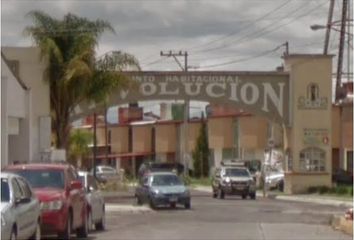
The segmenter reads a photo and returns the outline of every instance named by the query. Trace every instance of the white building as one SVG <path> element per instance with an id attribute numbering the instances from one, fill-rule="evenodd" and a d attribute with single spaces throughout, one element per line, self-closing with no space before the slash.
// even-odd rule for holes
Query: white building
<path id="1" fill-rule="evenodd" d="M 47 63 L 40 58 L 40 49 L 33 47 L 2 47 L 1 52 L 1 167 L 16 161 L 23 162 L 29 162 L 41 160 L 45 152 L 50 149 L 51 141 L 51 124 L 50 115 L 49 84 L 45 80 L 45 71 Z"/>

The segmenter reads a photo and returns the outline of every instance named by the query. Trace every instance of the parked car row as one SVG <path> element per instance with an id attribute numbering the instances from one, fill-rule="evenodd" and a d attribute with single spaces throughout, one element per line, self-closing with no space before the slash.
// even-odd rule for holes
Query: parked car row
<path id="1" fill-rule="evenodd" d="M 42 234 L 55 234 L 61 239 L 70 239 L 74 232 L 78 238 L 86 238 L 95 225 L 96 230 L 103 230 L 105 227 L 105 204 L 102 196 L 98 190 L 95 180 L 91 174 L 87 172 L 77 172 L 75 168 L 68 164 L 48 163 L 32 163 L 28 164 L 19 164 L 6 166 L 2 171 L 1 176 L 1 239 L 40 239 Z"/>

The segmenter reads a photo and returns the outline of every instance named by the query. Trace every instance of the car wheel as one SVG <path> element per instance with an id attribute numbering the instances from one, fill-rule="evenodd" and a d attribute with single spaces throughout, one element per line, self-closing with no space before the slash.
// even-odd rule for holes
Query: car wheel
<path id="1" fill-rule="evenodd" d="M 170 203 L 170 207 L 172 208 L 176 208 L 176 203 Z"/>
<path id="2" fill-rule="evenodd" d="M 41 239 L 41 235 L 40 222 L 38 222 L 34 233 L 33 234 L 30 238 L 30 240 L 39 240 Z"/>
<path id="3" fill-rule="evenodd" d="M 103 211 L 103 214 L 101 219 L 100 222 L 99 222 L 95 224 L 95 229 L 99 231 L 101 231 L 105 230 L 105 211 Z"/>
<path id="4" fill-rule="evenodd" d="M 247 195 L 246 194 L 242 194 L 242 199 L 246 199 L 247 197 Z"/>
<path id="5" fill-rule="evenodd" d="M 16 230 L 15 226 L 14 226 L 11 231 L 10 238 L 10 240 L 16 240 L 17 238 Z"/>
<path id="6" fill-rule="evenodd" d="M 66 230 L 65 228 L 64 232 L 60 232 L 58 235 L 59 239 L 65 240 L 69 240 L 71 237 L 71 214 L 69 214 L 68 217 L 66 225 Z"/>
<path id="7" fill-rule="evenodd" d="M 156 209 L 156 207 L 152 200 L 150 198 L 150 200 L 149 204 L 151 209 Z"/>
<path id="8" fill-rule="evenodd" d="M 280 181 L 277 185 L 277 189 L 282 192 L 284 191 L 284 181 Z"/>
<path id="9" fill-rule="evenodd" d="M 218 195 L 220 199 L 224 199 L 225 197 L 225 195 L 222 189 L 219 188 L 218 191 Z"/>
<path id="10" fill-rule="evenodd" d="M 213 198 L 217 198 L 217 191 L 216 193 L 213 189 L 212 196 Z"/>
<path id="11" fill-rule="evenodd" d="M 184 203 L 186 204 L 184 205 L 186 209 L 190 209 L 191 207 L 191 203 L 190 202 L 186 202 L 188 203 Z"/>
<path id="12" fill-rule="evenodd" d="M 86 238 L 88 235 L 88 222 L 86 217 L 84 217 L 84 221 L 82 226 L 81 227 L 77 229 L 76 234 L 78 238 Z"/>
<path id="13" fill-rule="evenodd" d="M 256 198 L 256 193 L 250 193 L 250 195 L 249 195 L 251 199 L 255 200 Z"/>
<path id="14" fill-rule="evenodd" d="M 88 225 L 88 232 L 91 232 L 93 230 L 93 226 L 92 215 L 91 211 L 88 211 L 87 223 Z"/>
<path id="15" fill-rule="evenodd" d="M 142 205 L 143 203 L 139 197 L 137 195 L 136 198 L 136 204 L 138 205 Z"/>

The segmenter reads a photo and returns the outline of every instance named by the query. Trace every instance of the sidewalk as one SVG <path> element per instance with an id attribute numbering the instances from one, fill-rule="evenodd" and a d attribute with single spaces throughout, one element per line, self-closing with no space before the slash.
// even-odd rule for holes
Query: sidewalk
<path id="1" fill-rule="evenodd" d="M 311 194 L 307 194 L 291 195 L 274 194 L 274 199 L 293 201 L 297 201 L 301 202 L 314 203 L 324 205 L 329 205 L 341 207 L 349 207 L 347 208 L 353 207 L 353 203 L 352 199 L 341 199 L 337 197 L 333 196 L 324 196 Z M 270 196 L 270 197 L 273 196 L 272 192 Z"/>
<path id="2" fill-rule="evenodd" d="M 337 197 L 333 196 L 324 196 L 312 194 L 304 194 L 292 195 L 278 194 L 275 192 L 268 192 L 268 198 L 281 200 L 290 201 L 296 201 L 303 202 L 320 204 L 325 205 L 329 205 L 342 207 L 346 207 L 350 208 L 353 207 L 353 201 L 350 199 L 341 199 Z M 210 186 L 192 186 L 191 188 L 198 191 L 207 192 L 211 194 L 212 191 Z M 257 196 L 262 197 L 263 195 L 262 191 L 257 191 Z"/>

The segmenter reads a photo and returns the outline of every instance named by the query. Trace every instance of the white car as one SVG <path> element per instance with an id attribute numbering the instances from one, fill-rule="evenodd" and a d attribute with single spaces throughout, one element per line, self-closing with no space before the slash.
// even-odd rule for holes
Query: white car
<path id="1" fill-rule="evenodd" d="M 79 171 L 78 173 L 80 181 L 81 181 L 85 189 L 86 197 L 88 204 L 88 227 L 89 231 L 92 231 L 94 225 L 96 230 L 105 230 L 105 202 L 103 197 L 97 185 L 96 180 L 92 174 L 88 172 L 83 171 Z"/>
<path id="2" fill-rule="evenodd" d="M 109 181 L 107 180 L 116 179 L 118 178 L 118 173 L 116 169 L 110 166 L 102 165 L 98 166 L 96 166 L 96 177 L 98 181 L 103 182 L 103 183 Z M 93 174 L 93 170 L 91 173 Z"/>
<path id="3" fill-rule="evenodd" d="M 2 172 L 1 175 L 1 239 L 5 240 L 10 239 L 10 240 L 19 239 L 29 239 L 29 238 L 38 240 L 41 238 L 40 219 L 41 214 L 39 201 L 36 197 L 27 181 L 20 176 L 10 173 Z"/>
<path id="4" fill-rule="evenodd" d="M 267 173 L 266 178 L 267 187 L 270 189 L 277 189 L 281 191 L 283 191 L 284 183 L 284 172 L 280 171 L 275 171 L 275 170 Z"/>

